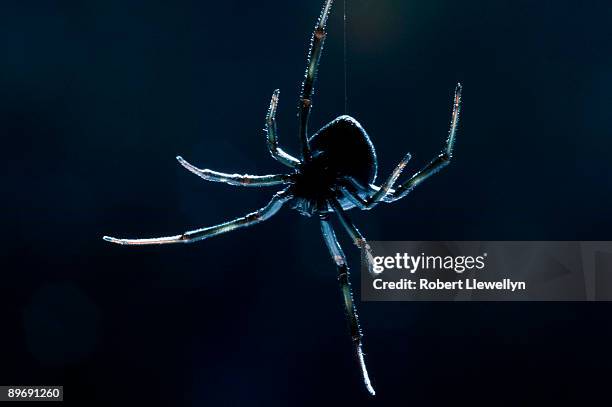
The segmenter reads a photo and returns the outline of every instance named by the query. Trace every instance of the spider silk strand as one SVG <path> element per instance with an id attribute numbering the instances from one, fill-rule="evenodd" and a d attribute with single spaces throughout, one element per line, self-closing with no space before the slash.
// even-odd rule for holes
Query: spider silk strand
<path id="1" fill-rule="evenodd" d="M 344 86 L 344 113 L 348 115 L 348 50 L 347 27 L 347 0 L 343 0 L 343 52 Z"/>

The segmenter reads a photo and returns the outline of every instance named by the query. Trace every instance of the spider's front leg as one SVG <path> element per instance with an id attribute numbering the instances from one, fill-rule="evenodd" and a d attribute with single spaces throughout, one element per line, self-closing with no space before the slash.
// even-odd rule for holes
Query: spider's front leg
<path id="1" fill-rule="evenodd" d="M 362 334 L 355 305 L 354 306 L 353 295 L 349 278 L 349 268 L 344 254 L 337 239 L 333 229 L 326 215 L 321 215 L 321 228 L 324 240 L 338 271 L 338 279 L 342 293 L 345 310 L 348 320 L 350 332 L 354 347 L 355 354 L 360 367 L 364 383 L 368 391 L 371 395 L 375 395 L 375 391 L 371 383 L 365 362 L 362 346 Z"/>
<path id="2" fill-rule="evenodd" d="M 282 174 L 272 175 L 256 176 L 252 175 L 232 174 L 223 173 L 207 169 L 201 169 L 194 166 L 185 160 L 181 156 L 177 156 L 176 158 L 182 166 L 191 172 L 208 181 L 216 182 L 220 182 L 235 186 L 256 187 L 272 186 L 293 183 L 292 175 Z"/>
<path id="3" fill-rule="evenodd" d="M 278 138 L 276 118 L 276 113 L 278 105 L 280 92 L 277 88 L 274 92 L 272 96 L 266 119 L 267 146 L 269 151 L 273 158 L 285 165 L 292 168 L 295 168 L 299 166 L 300 162 L 299 160 L 282 150 L 278 145 Z"/>
<path id="4" fill-rule="evenodd" d="M 311 39 L 310 48 L 308 54 L 306 72 L 302 87 L 299 105 L 299 136 L 302 147 L 302 156 L 304 161 L 308 161 L 312 158 L 308 139 L 308 125 L 312 104 L 312 100 L 314 92 L 314 86 L 325 39 L 327 34 L 326 29 L 326 25 L 333 2 L 333 0 L 326 0 L 325 2 Z"/>
<path id="5" fill-rule="evenodd" d="M 459 120 L 461 104 L 461 97 L 462 87 L 459 82 L 456 87 L 453 102 L 453 108 L 449 133 L 445 147 L 441 154 L 433 160 L 421 170 L 415 174 L 407 181 L 401 184 L 393 193 L 389 193 L 384 200 L 388 202 L 393 202 L 406 196 L 417 186 L 432 175 L 436 173 L 450 163 L 452 156 Z"/>
<path id="6" fill-rule="evenodd" d="M 407 165 L 411 158 L 411 154 L 407 153 L 394 170 L 382 186 L 374 190 L 370 190 L 363 186 L 352 177 L 348 177 L 344 180 L 349 187 L 342 185 L 339 188 L 354 205 L 363 210 L 370 210 L 383 200 L 389 194 L 394 192 L 392 188 L 404 169 Z M 367 197 L 364 200 L 359 194 L 359 192 L 365 192 Z"/>
<path id="7" fill-rule="evenodd" d="M 441 154 L 409 179 L 394 190 L 393 186 L 399 177 L 403 169 L 410 159 L 410 154 L 406 155 L 387 180 L 382 186 L 369 185 L 365 186 L 350 177 L 345 179 L 346 184 L 339 188 L 354 205 L 361 209 L 367 210 L 373 208 L 378 202 L 393 202 L 406 196 L 417 186 L 432 175 L 436 173 L 450 163 L 451 159 L 458 126 L 461 103 L 461 94 L 462 88 L 461 84 L 457 84 L 453 101 L 453 109 L 449 134 L 445 147 Z M 361 193 L 367 197 L 363 199 L 359 193 Z"/>

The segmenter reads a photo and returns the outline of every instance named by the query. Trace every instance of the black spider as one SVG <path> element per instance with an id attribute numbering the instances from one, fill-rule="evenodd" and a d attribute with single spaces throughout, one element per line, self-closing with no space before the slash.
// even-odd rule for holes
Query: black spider
<path id="1" fill-rule="evenodd" d="M 393 202 L 406 196 L 415 187 L 449 163 L 451 158 L 459 118 L 461 85 L 456 85 L 450 130 L 444 151 L 425 167 L 395 189 L 393 187 L 411 157 L 408 153 L 381 186 L 374 185 L 377 172 L 377 160 L 374 147 L 365 130 L 354 118 L 345 115 L 338 117 L 309 138 L 308 133 L 308 122 L 312 105 L 313 87 L 326 34 L 326 25 L 333 0 L 326 0 L 312 36 L 299 107 L 299 136 L 302 148 L 302 160 L 298 160 L 278 147 L 276 122 L 275 118 L 279 94 L 278 89 L 273 93 L 266 119 L 267 145 L 272 157 L 293 170 L 290 174 L 260 176 L 229 174 L 194 167 L 179 156 L 178 161 L 188 170 L 208 181 L 223 182 L 231 185 L 257 187 L 283 185 L 288 187 L 277 193 L 265 207 L 247 215 L 222 224 L 195 230 L 174 236 L 146 239 L 121 239 L 105 236 L 103 240 L 124 245 L 148 245 L 178 243 L 190 243 L 252 225 L 267 220 L 279 211 L 284 204 L 290 204 L 303 215 L 319 217 L 324 240 L 337 267 L 339 280 L 356 355 L 361 368 L 363 380 L 370 394 L 375 394 L 366 369 L 362 347 L 362 336 L 353 299 L 346 259 L 329 221 L 329 213 L 335 213 L 357 247 L 362 249 L 368 262 L 372 265 L 372 256 L 370 246 L 344 211 L 354 208 L 369 210 L 381 202 Z"/>

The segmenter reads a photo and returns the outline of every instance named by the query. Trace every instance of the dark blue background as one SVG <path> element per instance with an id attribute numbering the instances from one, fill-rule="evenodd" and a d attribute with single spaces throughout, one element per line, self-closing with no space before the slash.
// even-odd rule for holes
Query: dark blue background
<path id="1" fill-rule="evenodd" d="M 0 384 L 64 384 L 66 399 L 74 405 L 299 405 L 368 403 L 352 356 L 333 265 L 329 259 L 316 222 L 287 209 L 265 224 L 191 246 L 128 248 L 103 243 L 102 234 L 130 237 L 167 235 L 224 221 L 264 205 L 275 189 L 247 190 L 206 182 L 183 170 L 173 159 L 179 153 L 196 165 L 229 172 L 274 173 L 285 169 L 267 155 L 262 127 L 271 91 L 281 88 L 279 123 L 281 142 L 290 152 L 298 152 L 295 115 L 307 43 L 322 1 L 181 1 L 103 0 L 3 1 L 0 7 L 0 108 L 2 211 L 2 266 L 0 286 Z M 352 216 L 370 240 L 611 240 L 612 206 L 610 112 L 612 108 L 612 9 L 608 1 L 451 1 L 349 0 L 349 110 L 367 129 L 377 149 L 382 175 L 390 171 L 407 150 L 413 153 L 412 170 L 426 164 L 442 147 L 449 123 L 452 92 L 457 81 L 464 83 L 464 108 L 453 164 L 402 201 Z M 611 376 L 612 309 L 606 304 L 461 304 L 359 303 L 369 367 L 379 394 L 372 405 L 432 405 L 442 401 L 466 402 L 602 400 L 610 395 L 598 382 Z M 339 2 L 331 18 L 312 120 L 315 129 L 343 112 L 342 16 Z M 355 271 L 359 253 L 341 236 Z"/>

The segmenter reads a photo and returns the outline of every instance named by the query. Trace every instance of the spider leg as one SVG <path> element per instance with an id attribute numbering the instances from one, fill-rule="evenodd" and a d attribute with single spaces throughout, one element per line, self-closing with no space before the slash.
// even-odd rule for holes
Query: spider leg
<path id="1" fill-rule="evenodd" d="M 269 151 L 273 158 L 285 165 L 292 168 L 296 168 L 300 164 L 299 160 L 284 151 L 280 148 L 278 146 L 276 115 L 280 92 L 277 88 L 273 93 L 266 119 L 267 145 Z"/>
<path id="2" fill-rule="evenodd" d="M 186 232 L 182 234 L 173 236 L 145 239 L 119 239 L 112 237 L 104 236 L 103 239 L 109 242 L 124 245 L 152 245 L 182 243 L 190 243 L 202 240 L 238 229 L 254 225 L 267 220 L 277 213 L 286 202 L 293 198 L 287 189 L 276 194 L 266 206 L 245 216 L 217 225 Z"/>
<path id="3" fill-rule="evenodd" d="M 403 183 L 395 190 L 393 194 L 389 194 L 387 201 L 392 202 L 401 199 L 407 195 L 417 186 L 432 175 L 436 173 L 450 163 L 452 155 L 459 119 L 461 103 L 461 94 L 462 88 L 461 84 L 457 84 L 453 104 L 453 109 L 449 133 L 445 148 L 440 155 L 433 160 L 422 169 L 411 177 L 409 180 Z"/>
<path id="4" fill-rule="evenodd" d="M 312 100 L 314 92 L 314 84 L 316 77 L 325 39 L 327 34 L 326 29 L 326 25 L 333 2 L 333 0 L 326 0 L 314 30 L 311 40 L 307 61 L 307 66 L 301 92 L 299 107 L 299 135 L 302 148 L 303 161 L 308 161 L 312 158 L 308 139 L 308 125 L 312 104 Z"/>
<path id="5" fill-rule="evenodd" d="M 328 202 L 338 217 L 342 225 L 349 235 L 356 246 L 362 250 L 368 263 L 368 269 L 370 273 L 374 275 L 373 269 L 374 261 L 374 257 L 370 246 L 366 240 L 342 208 L 340 204 L 336 199 L 332 198 Z"/>
<path id="6" fill-rule="evenodd" d="M 383 200 L 390 193 L 394 192 L 392 188 L 411 158 L 411 154 L 407 153 L 384 183 L 377 190 L 373 189 L 367 189 L 362 186 L 352 177 L 347 177 L 348 182 L 358 191 L 366 192 L 367 198 L 363 199 L 355 190 L 346 188 L 345 186 L 341 186 L 339 189 L 343 191 L 348 199 L 356 206 L 363 210 L 370 210 Z"/>
<path id="7" fill-rule="evenodd" d="M 356 308 L 354 304 L 352 291 L 349 276 L 349 270 L 345 256 L 342 250 L 331 225 L 326 215 L 321 215 L 321 226 L 322 234 L 331 256 L 337 267 L 338 273 L 338 279 L 342 293 L 345 310 L 348 320 L 350 332 L 354 347 L 356 357 L 360 366 L 363 380 L 368 391 L 371 395 L 375 395 L 375 391 L 372 386 L 366 366 L 362 346 L 362 333 L 360 327 Z"/>
<path id="8" fill-rule="evenodd" d="M 372 209 L 368 205 L 367 200 L 362 198 L 359 193 L 355 191 L 344 186 L 337 187 L 350 202 L 358 208 L 362 210 L 367 210 Z"/>
<path id="9" fill-rule="evenodd" d="M 349 187 L 345 186 L 341 186 L 339 189 L 344 192 L 346 197 L 354 204 L 361 209 L 368 210 L 367 201 L 360 196 L 363 195 L 370 197 L 380 191 L 381 187 L 371 184 L 366 187 L 351 177 L 347 177 L 346 180 Z M 385 196 L 381 197 L 383 202 L 393 202 L 393 197 L 395 193 L 395 189 L 390 188 Z"/>
<path id="10" fill-rule="evenodd" d="M 206 169 L 200 169 L 189 163 L 180 156 L 176 156 L 177 159 L 181 165 L 191 172 L 208 181 L 227 183 L 227 184 L 236 186 L 257 187 L 271 186 L 292 183 L 292 176 L 284 174 L 274 175 L 255 176 L 251 175 L 229 174 L 219 172 Z"/>

